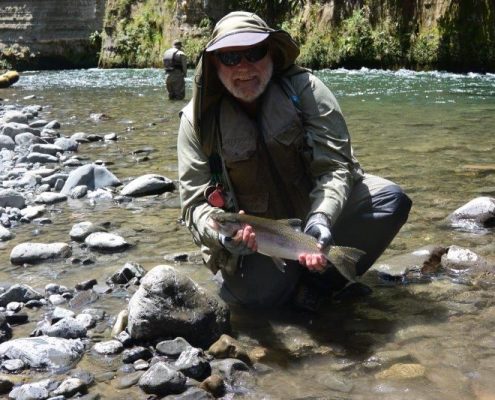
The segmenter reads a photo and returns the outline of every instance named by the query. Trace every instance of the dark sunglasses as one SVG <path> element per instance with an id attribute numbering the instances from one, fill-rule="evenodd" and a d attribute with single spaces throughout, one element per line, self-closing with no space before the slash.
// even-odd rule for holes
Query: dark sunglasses
<path id="1" fill-rule="evenodd" d="M 242 56 L 249 62 L 254 63 L 259 61 L 265 57 L 268 51 L 268 46 L 264 45 L 250 48 L 245 50 L 237 51 L 221 52 L 215 53 L 218 58 L 223 65 L 231 67 L 237 65 L 241 62 Z"/>

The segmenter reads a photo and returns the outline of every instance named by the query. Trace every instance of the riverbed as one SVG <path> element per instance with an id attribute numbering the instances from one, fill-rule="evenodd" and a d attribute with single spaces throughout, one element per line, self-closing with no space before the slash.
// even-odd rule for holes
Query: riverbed
<path id="1" fill-rule="evenodd" d="M 441 276 L 428 283 L 395 284 L 385 283 L 372 273 L 364 279 L 374 290 L 372 295 L 364 300 L 343 303 L 329 302 L 320 314 L 312 315 L 287 311 L 263 314 L 234 309 L 231 314 L 234 333 L 242 340 L 267 347 L 269 351 L 265 369 L 235 397 L 258 399 L 495 399 L 495 384 L 491 381 L 495 371 L 495 297 L 492 290 Z M 379 261 L 397 255 L 408 253 L 427 245 L 456 245 L 468 248 L 487 258 L 495 259 L 494 230 L 476 234 L 452 229 L 443 220 L 453 211 L 475 197 L 495 195 L 495 75 L 461 75 L 439 72 L 383 71 L 363 70 L 327 70 L 315 72 L 337 96 L 351 133 L 354 152 L 365 170 L 392 180 L 401 185 L 414 202 L 409 220 Z M 116 133 L 118 140 L 93 142 L 81 145 L 78 154 L 84 161 L 100 160 L 123 182 L 147 173 L 156 173 L 177 180 L 176 141 L 180 110 L 191 96 L 191 77 L 187 81 L 186 101 L 169 101 L 165 92 L 163 71 L 156 69 L 130 69 L 108 70 L 91 69 L 70 71 L 31 71 L 22 73 L 18 83 L 0 92 L 4 104 L 42 105 L 42 118 L 61 122 L 60 134 L 68 136 L 79 131 L 101 135 Z M 12 229 L 16 238 L 0 244 L 0 282 L 26 283 L 40 290 L 52 281 L 72 288 L 77 283 L 93 277 L 103 283 L 108 276 L 129 261 L 137 262 L 147 269 L 168 262 L 163 258 L 172 254 L 197 251 L 189 234 L 179 220 L 180 212 L 174 201 L 160 197 L 141 198 L 128 202 L 74 200 L 50 206 L 51 225 L 21 224 Z M 89 265 L 75 265 L 63 262 L 43 263 L 26 268 L 12 265 L 9 260 L 10 251 L 17 244 L 29 241 L 70 242 L 69 232 L 72 225 L 85 220 L 105 222 L 132 244 L 123 254 L 91 254 Z M 416 377 L 387 379 L 380 375 L 386 368 L 375 365 L 369 357 L 396 351 L 397 363 L 420 365 L 425 370 Z M 209 272 L 197 262 L 176 265 L 209 291 L 216 288 Z M 105 399 L 144 398 L 138 391 L 119 392 L 112 388 L 112 379 L 101 379 L 96 389 Z M 127 293 L 118 291 L 105 297 L 101 306 L 112 316 L 127 306 Z M 89 356 L 81 361 L 82 366 L 103 375 L 116 369 L 115 363 L 97 360 Z M 15 337 L 28 335 L 38 321 L 32 320 L 29 324 L 14 329 Z M 110 328 L 100 333 L 102 338 L 110 338 Z"/>

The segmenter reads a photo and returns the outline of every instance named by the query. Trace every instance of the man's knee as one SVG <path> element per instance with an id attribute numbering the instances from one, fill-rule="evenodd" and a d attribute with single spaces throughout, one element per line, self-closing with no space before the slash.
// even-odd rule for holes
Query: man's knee
<path id="1" fill-rule="evenodd" d="M 398 185 L 390 185 L 385 188 L 375 195 L 373 201 L 375 210 L 392 215 L 397 223 L 401 226 L 407 221 L 412 206 L 412 202 L 411 200 Z"/>

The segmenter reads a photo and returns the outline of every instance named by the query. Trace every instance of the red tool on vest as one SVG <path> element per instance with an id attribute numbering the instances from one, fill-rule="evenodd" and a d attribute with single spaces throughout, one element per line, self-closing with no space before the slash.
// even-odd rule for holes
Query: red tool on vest
<path id="1" fill-rule="evenodd" d="M 215 185 L 209 186 L 205 189 L 204 194 L 205 197 L 207 201 L 210 205 L 215 207 L 222 208 L 224 207 L 226 203 L 225 198 L 225 194 L 223 188 L 221 184 L 217 184 Z"/>

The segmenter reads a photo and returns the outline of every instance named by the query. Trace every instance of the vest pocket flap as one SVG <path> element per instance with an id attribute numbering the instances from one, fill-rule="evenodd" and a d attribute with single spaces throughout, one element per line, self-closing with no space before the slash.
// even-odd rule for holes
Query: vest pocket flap
<path id="1" fill-rule="evenodd" d="M 252 158 L 255 153 L 255 147 L 250 145 L 249 140 L 248 143 L 223 143 L 222 150 L 224 158 L 227 163 L 234 162 L 244 161 Z"/>
<path id="2" fill-rule="evenodd" d="M 301 125 L 299 121 L 294 120 L 278 132 L 273 135 L 274 139 L 281 144 L 288 146 L 295 142 L 297 139 L 302 138 L 302 129 Z"/>

